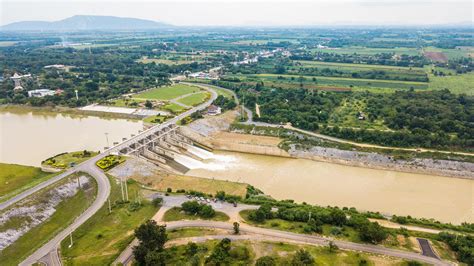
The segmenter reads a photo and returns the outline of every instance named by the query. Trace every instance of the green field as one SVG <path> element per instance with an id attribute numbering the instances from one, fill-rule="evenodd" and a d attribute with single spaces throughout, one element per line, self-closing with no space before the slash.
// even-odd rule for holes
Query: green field
<path id="1" fill-rule="evenodd" d="M 132 98 L 143 99 L 166 100 L 174 99 L 175 98 L 184 95 L 200 91 L 200 88 L 193 86 L 186 85 L 182 84 L 175 85 L 157 88 L 141 93 L 137 94 Z"/>
<path id="2" fill-rule="evenodd" d="M 137 210 L 133 210 L 130 203 L 121 203 L 120 187 L 114 178 L 110 178 L 111 190 L 112 213 L 109 214 L 107 203 L 85 223 L 73 232 L 74 244 L 72 248 L 68 248 L 69 243 L 69 239 L 65 239 L 61 244 L 61 256 L 65 265 L 110 265 L 113 261 L 120 253 L 133 239 L 133 230 L 141 224 L 152 217 L 156 213 L 158 209 L 148 202 L 142 199 L 142 206 Z M 137 194 L 140 190 L 139 185 L 135 182 L 129 182 L 128 187 L 131 202 L 134 202 Z"/>
<path id="3" fill-rule="evenodd" d="M 441 52 L 447 56 L 449 60 L 450 59 L 454 59 L 464 57 L 470 57 L 468 56 L 474 52 L 470 49 L 468 48 L 460 49 L 462 48 L 452 49 L 446 49 L 434 47 L 427 47 L 423 49 L 426 52 Z"/>
<path id="4" fill-rule="evenodd" d="M 258 241 L 246 240 L 244 241 L 232 241 L 230 251 L 224 265 L 255 265 L 258 258 L 265 256 L 271 256 L 275 261 L 276 265 L 292 265 L 292 257 L 299 249 L 304 249 L 311 255 L 314 260 L 314 265 L 381 265 L 402 266 L 409 265 L 407 261 L 400 259 L 366 253 L 343 250 L 339 249 L 331 252 L 327 247 L 268 241 Z M 218 240 L 210 240 L 202 243 L 198 243 L 198 252 L 194 255 L 188 255 L 186 251 L 186 245 L 180 245 L 166 249 L 167 255 L 166 263 L 170 265 L 189 265 L 191 261 L 199 265 L 206 265 L 205 261 L 211 254 L 214 248 L 219 242 Z M 294 264 L 298 266 L 304 264 Z"/>
<path id="5" fill-rule="evenodd" d="M 35 167 L 18 165 L 14 164 L 8 164 L 0 163 L 0 201 L 3 201 L 33 186 L 54 176 L 55 174 L 47 173 L 40 170 L 42 169 Z"/>
<path id="6" fill-rule="evenodd" d="M 397 81 L 387 80 L 379 80 L 363 79 L 347 78 L 311 76 L 301 76 L 305 79 L 302 84 L 326 85 L 327 86 L 344 87 L 348 88 L 351 87 L 374 88 L 409 89 L 413 87 L 415 89 L 424 89 L 428 88 L 428 83 L 420 82 Z M 238 76 L 239 79 L 252 81 L 260 80 L 283 84 L 287 83 L 300 84 L 299 75 L 289 75 L 267 74 L 258 74 L 256 75 Z M 278 76 L 286 78 L 284 79 L 279 79 Z M 316 78 L 316 83 L 311 79 Z M 293 77 L 293 80 L 290 79 Z"/>
<path id="7" fill-rule="evenodd" d="M 178 100 L 178 102 L 184 104 L 188 106 L 195 106 L 205 101 L 210 98 L 210 94 L 207 92 L 198 92 L 200 93 L 193 94 L 185 97 Z"/>
<path id="8" fill-rule="evenodd" d="M 93 152 L 91 151 L 88 153 L 83 154 L 85 153 L 83 151 L 80 151 L 76 152 L 71 152 L 63 154 L 58 155 L 50 158 L 46 160 L 42 163 L 43 165 L 55 168 L 64 169 L 78 164 L 87 160 L 96 155 L 97 155 L 97 152 Z"/>
<path id="9" fill-rule="evenodd" d="M 171 103 L 166 104 L 163 108 L 165 110 L 172 112 L 174 114 L 178 114 L 186 110 L 186 108 L 182 106 L 175 103 L 169 102 Z"/>
<path id="10" fill-rule="evenodd" d="M 464 93 L 468 95 L 474 95 L 474 73 L 471 72 L 466 74 L 456 74 L 449 76 L 436 76 L 430 75 L 429 89 L 435 90 L 439 90 L 447 88 L 452 92 L 460 94 Z"/>
<path id="11" fill-rule="evenodd" d="M 221 221 L 225 221 L 229 220 L 229 217 L 224 213 L 216 211 L 214 217 L 210 218 L 203 218 L 197 215 L 193 215 L 187 214 L 182 211 L 180 207 L 174 207 L 167 211 L 164 215 L 163 220 L 168 222 L 172 221 L 185 220 L 195 220 L 199 219 L 208 220 Z"/>
<path id="12" fill-rule="evenodd" d="M 33 228 L 26 233 L 9 246 L 0 252 L 0 259 L 2 265 L 16 265 L 24 259 L 35 250 L 45 243 L 66 227 L 93 202 L 97 190 L 95 181 L 91 178 L 93 184 L 89 190 L 81 190 L 72 197 L 65 199 L 55 207 L 56 210 L 54 214 L 41 224 Z M 45 190 L 43 190 L 37 193 L 44 193 Z"/>
<path id="13" fill-rule="evenodd" d="M 355 53 L 363 55 L 373 55 L 383 53 L 394 53 L 398 55 L 406 54 L 407 55 L 419 55 L 420 51 L 415 48 L 406 48 L 402 47 L 392 48 L 371 48 L 359 46 L 353 46 L 349 47 L 345 47 L 332 49 L 323 49 L 315 48 L 310 50 L 313 52 L 331 53 L 342 54 L 351 54 Z"/>

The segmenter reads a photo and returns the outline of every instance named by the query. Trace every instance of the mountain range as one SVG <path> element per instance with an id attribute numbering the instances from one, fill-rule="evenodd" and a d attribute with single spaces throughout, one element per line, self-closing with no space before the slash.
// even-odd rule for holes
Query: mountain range
<path id="1" fill-rule="evenodd" d="M 131 18 L 108 16 L 99 16 L 77 15 L 62 20 L 50 22 L 44 21 L 24 21 L 11 23 L 0 27 L 0 31 L 76 31 L 99 30 L 136 30 L 159 29 L 172 27 L 172 25 L 167 24 L 150 20 Z"/>

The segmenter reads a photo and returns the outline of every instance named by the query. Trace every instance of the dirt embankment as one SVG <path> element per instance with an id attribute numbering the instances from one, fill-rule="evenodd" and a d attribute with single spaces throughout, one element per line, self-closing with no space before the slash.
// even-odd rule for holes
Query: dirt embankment
<path id="1" fill-rule="evenodd" d="M 463 178 L 470 179 L 474 179 L 474 163 L 445 160 L 423 159 L 398 160 L 388 155 L 371 152 L 364 152 L 315 146 L 308 148 L 301 147 L 292 143 L 288 152 L 279 148 L 280 138 L 274 137 L 244 134 L 236 132 L 229 132 L 230 125 L 239 114 L 235 111 L 225 113 L 221 116 L 211 117 L 195 121 L 188 126 L 180 129 L 182 133 L 203 144 L 218 150 L 235 151 L 240 152 L 308 159 L 361 167 L 417 173 Z"/>

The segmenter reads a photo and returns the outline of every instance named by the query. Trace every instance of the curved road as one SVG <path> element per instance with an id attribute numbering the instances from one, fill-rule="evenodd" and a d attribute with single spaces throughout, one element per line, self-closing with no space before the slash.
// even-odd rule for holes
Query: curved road
<path id="1" fill-rule="evenodd" d="M 226 213 L 230 218 L 229 222 L 206 221 L 202 220 L 163 222 L 162 219 L 167 210 L 173 207 L 180 206 L 183 202 L 191 200 L 183 196 L 164 196 L 159 193 L 155 196 L 162 196 L 163 200 L 163 205 L 153 218 L 156 221 L 160 224 L 166 224 L 168 230 L 182 228 L 197 227 L 201 228 L 222 229 L 233 233 L 233 221 L 240 222 L 240 226 L 241 236 L 237 237 L 230 234 L 225 236 L 236 240 L 248 238 L 259 240 L 267 240 L 293 242 L 302 244 L 323 245 L 328 245 L 329 241 L 333 241 L 336 245 L 342 249 L 358 251 L 390 256 L 410 260 L 414 260 L 435 265 L 450 265 L 450 264 L 435 258 L 425 256 L 418 253 L 411 252 L 388 248 L 378 245 L 363 244 L 339 240 L 335 240 L 328 238 L 319 236 L 293 233 L 289 232 L 252 226 L 244 223 L 241 219 L 239 212 L 246 209 L 255 209 L 259 206 L 240 204 L 235 208 L 232 204 L 219 202 L 215 203 L 211 202 L 211 206 L 216 210 Z M 139 243 L 136 238 L 119 256 L 114 263 L 114 265 L 121 263 L 126 266 L 132 259 L 132 248 Z M 203 236 L 195 238 L 203 241 L 211 236 Z M 214 236 L 218 239 L 224 236 Z"/>
<path id="2" fill-rule="evenodd" d="M 185 83 L 186 84 L 196 86 L 211 92 L 211 96 L 209 100 L 161 124 L 150 128 L 142 132 L 136 136 L 109 149 L 65 172 L 21 193 L 18 195 L 0 204 L 0 210 L 7 208 L 36 192 L 50 185 L 75 172 L 84 172 L 90 174 L 96 181 L 98 185 L 98 189 L 96 198 L 90 207 L 83 213 L 74 220 L 72 224 L 62 231 L 23 261 L 20 265 L 30 265 L 40 260 L 49 265 L 60 265 L 60 261 L 57 250 L 61 241 L 86 221 L 100 209 L 106 201 L 110 193 L 110 184 L 106 175 L 96 166 L 96 162 L 113 152 L 119 150 L 128 145 L 135 140 L 139 139 L 159 129 L 173 124 L 197 111 L 203 110 L 209 106 L 217 97 L 217 93 L 204 85 L 200 85 Z"/>

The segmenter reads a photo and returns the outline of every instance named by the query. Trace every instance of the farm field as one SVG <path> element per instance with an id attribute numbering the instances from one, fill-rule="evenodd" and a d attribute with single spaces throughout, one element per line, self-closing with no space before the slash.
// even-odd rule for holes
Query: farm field
<path id="1" fill-rule="evenodd" d="M 317 82 L 318 85 L 327 85 L 339 87 L 348 87 L 381 88 L 404 89 L 408 89 L 412 88 L 417 89 L 424 89 L 428 88 L 428 83 L 420 82 L 393 81 L 389 80 L 376 80 L 366 79 L 344 78 L 332 77 L 310 76 L 301 76 L 305 79 L 302 84 L 314 84 Z M 260 79 L 266 81 L 271 81 L 277 83 L 294 83 L 299 84 L 299 75 L 288 75 L 266 74 L 259 74 L 255 75 L 239 76 L 237 77 L 239 78 L 243 77 L 244 80 Z M 284 79 L 278 78 L 279 76 L 286 78 Z M 315 77 L 316 82 L 312 81 Z M 293 76 L 294 80 L 290 80 Z"/>
<path id="2" fill-rule="evenodd" d="M 348 77 L 353 77 L 353 75 L 358 74 L 360 78 L 367 78 L 379 80 L 384 79 L 407 81 L 425 81 L 427 77 L 423 68 L 398 67 L 394 66 L 373 65 L 363 64 L 334 63 L 315 61 L 294 61 L 295 65 L 289 69 L 292 72 L 297 72 L 294 74 L 299 74 L 299 72 L 306 73 L 312 69 L 319 71 L 328 70 L 337 71 L 338 75 L 329 75 L 327 76 Z M 319 72 L 314 73 L 318 75 Z"/>
<path id="3" fill-rule="evenodd" d="M 315 53 L 319 52 L 326 53 L 347 54 L 351 54 L 355 53 L 365 55 L 373 55 L 383 53 L 394 53 L 398 55 L 406 54 L 407 55 L 419 55 L 420 51 L 415 48 L 399 48 L 401 47 L 393 48 L 372 48 L 360 46 L 352 46 L 346 47 L 329 49 L 325 49 L 315 48 L 310 50 Z"/>
<path id="4" fill-rule="evenodd" d="M 153 63 L 159 64 L 174 65 L 186 64 L 190 64 L 194 62 L 198 62 L 195 60 L 173 60 L 167 59 L 149 58 L 144 58 L 137 61 L 137 62 L 146 64 Z"/>
<path id="5" fill-rule="evenodd" d="M 137 94 L 132 97 L 138 99 L 161 100 L 170 100 L 180 96 L 192 93 L 199 92 L 200 88 L 193 86 L 186 85 L 182 84 L 178 84 L 176 85 L 169 86 L 157 88 L 141 93 Z"/>
<path id="6" fill-rule="evenodd" d="M 451 92 L 459 94 L 463 93 L 469 95 L 474 95 L 474 74 L 473 72 L 465 74 L 457 74 L 449 76 L 430 76 L 429 89 L 434 90 L 440 90 L 448 88 Z"/>
<path id="7" fill-rule="evenodd" d="M 24 190 L 32 186 L 48 179 L 54 176 L 55 174 L 48 173 L 44 172 L 39 168 L 35 167 L 11 164 L 0 163 L 0 201 L 3 201 L 14 195 L 19 193 Z"/>
<path id="8" fill-rule="evenodd" d="M 438 52 L 444 54 L 448 60 L 450 59 L 454 59 L 464 57 L 469 57 L 472 53 L 473 52 L 472 47 L 468 47 L 451 49 L 447 49 L 432 47 L 426 47 L 425 49 L 424 47 L 424 52 Z"/>
<path id="9" fill-rule="evenodd" d="M 209 93 L 205 92 L 199 92 L 185 97 L 178 100 L 178 102 L 184 104 L 188 106 L 195 106 L 203 102 L 210 97 Z"/>

